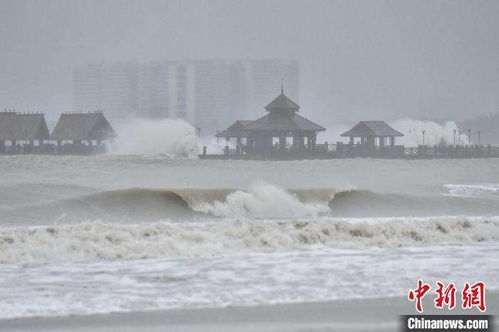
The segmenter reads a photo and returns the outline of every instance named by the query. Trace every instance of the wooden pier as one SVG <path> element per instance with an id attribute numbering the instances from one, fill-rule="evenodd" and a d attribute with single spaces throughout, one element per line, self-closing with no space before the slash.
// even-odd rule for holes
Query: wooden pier
<path id="1" fill-rule="evenodd" d="M 270 160 L 336 159 L 345 158 L 386 158 L 409 159 L 464 158 L 499 158 L 499 147 L 476 145 L 462 146 L 464 145 L 451 146 L 443 144 L 438 146 L 421 145 L 417 147 L 407 147 L 396 144 L 396 138 L 405 135 L 382 121 L 362 121 L 340 136 L 350 138 L 348 143 L 339 142 L 335 144 L 317 143 L 317 134 L 325 128 L 297 114 L 300 108 L 297 104 L 291 101 L 281 90 L 281 94 L 265 107 L 266 115 L 254 121 L 237 121 L 226 129 L 216 135 L 218 139 L 225 138 L 227 143 L 221 154 L 209 154 L 206 147 L 203 148 L 203 153 L 199 155 L 200 159 Z"/>
<path id="2" fill-rule="evenodd" d="M 325 143 L 317 145 L 315 151 L 295 151 L 293 147 L 289 147 L 284 151 L 277 149 L 264 153 L 254 154 L 239 153 L 235 148 L 226 147 L 222 153 L 216 154 L 208 154 L 206 149 L 198 158 L 202 159 L 225 160 L 294 160 L 319 159 L 370 158 L 399 159 L 453 159 L 476 158 L 499 158 L 499 147 L 489 145 L 485 146 L 471 145 L 473 146 L 427 146 L 429 145 L 415 147 L 393 146 L 394 147 L 378 146 L 367 148 L 359 144 L 351 146 L 347 144 L 340 143 L 332 144 Z"/>

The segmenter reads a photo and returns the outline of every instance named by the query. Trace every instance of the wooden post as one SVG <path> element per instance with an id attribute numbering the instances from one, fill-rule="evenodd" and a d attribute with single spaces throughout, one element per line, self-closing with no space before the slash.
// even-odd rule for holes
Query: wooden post
<path id="1" fill-rule="evenodd" d="M 237 136 L 236 141 L 236 154 L 241 154 L 242 150 L 241 137 L 239 136 Z"/>
<path id="2" fill-rule="evenodd" d="M 247 153 L 251 153 L 253 149 L 253 139 L 251 135 L 249 135 L 246 140 L 247 143 L 246 144 Z"/>
<path id="3" fill-rule="evenodd" d="M 375 137 L 369 136 L 366 140 L 369 145 L 371 146 L 375 146 Z"/>
<path id="4" fill-rule="evenodd" d="M 264 139 L 264 149 L 267 151 L 272 151 L 273 147 L 273 137 L 271 133 L 265 133 L 263 137 Z"/>
<path id="5" fill-rule="evenodd" d="M 304 143 L 304 137 L 302 133 L 300 132 L 293 134 L 293 144 L 295 148 L 296 151 L 300 151 L 303 149 Z"/>
<path id="6" fill-rule="evenodd" d="M 286 149 L 286 138 L 285 134 L 281 134 L 279 137 L 279 150 L 281 151 L 285 151 Z"/>
<path id="7" fill-rule="evenodd" d="M 317 135 L 317 133 L 311 133 L 313 134 L 309 134 L 308 139 L 308 149 L 311 151 L 315 151 Z"/>

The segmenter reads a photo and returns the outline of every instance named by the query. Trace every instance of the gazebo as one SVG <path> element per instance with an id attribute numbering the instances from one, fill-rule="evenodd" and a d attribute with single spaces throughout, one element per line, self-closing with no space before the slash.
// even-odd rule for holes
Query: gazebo
<path id="1" fill-rule="evenodd" d="M 391 127 L 383 121 L 361 121 L 351 129 L 345 133 L 341 134 L 341 137 L 350 137 L 350 145 L 354 145 L 354 138 L 360 138 L 360 144 L 366 146 L 370 146 L 375 147 L 377 144 L 381 147 L 387 146 L 386 142 L 386 138 L 390 139 L 389 140 L 388 146 L 395 146 L 395 137 L 400 137 L 404 135 Z"/>
<path id="2" fill-rule="evenodd" d="M 226 129 L 221 132 L 218 132 L 216 135 L 217 138 L 226 138 L 227 142 L 232 138 L 236 138 L 236 148 L 237 154 L 241 154 L 243 149 L 243 144 L 247 143 L 248 132 L 245 130 L 245 126 L 252 122 L 248 120 L 239 120 L 236 121 Z M 245 142 L 242 142 L 244 138 Z"/>
<path id="3" fill-rule="evenodd" d="M 237 121 L 225 130 L 217 134 L 217 137 L 224 137 L 227 139 L 234 137 L 237 139 L 238 153 L 244 151 L 248 154 L 256 154 L 276 152 L 291 152 L 314 151 L 316 146 L 317 133 L 325 130 L 325 128 L 297 114 L 300 108 L 297 104 L 287 97 L 281 89 L 281 94 L 269 103 L 265 108 L 267 114 L 257 120 L 251 121 Z M 247 139 L 245 149 L 242 143 L 243 138 Z M 288 145 L 288 137 L 290 140 Z"/>

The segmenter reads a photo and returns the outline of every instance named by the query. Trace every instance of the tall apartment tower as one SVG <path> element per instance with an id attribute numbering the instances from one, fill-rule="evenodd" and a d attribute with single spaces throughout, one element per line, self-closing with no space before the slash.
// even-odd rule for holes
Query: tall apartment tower
<path id="1" fill-rule="evenodd" d="M 138 76 L 138 112 L 141 116 L 153 118 L 173 117 L 174 115 L 176 105 L 170 103 L 171 100 L 175 99 L 174 95 L 176 90 L 174 84 L 170 78 L 171 74 L 175 75 L 175 68 L 164 63 L 156 62 L 145 64 L 139 65 Z"/>
<path id="2" fill-rule="evenodd" d="M 73 103 L 75 110 L 82 111 L 104 110 L 107 116 L 115 120 L 124 119 L 136 115 L 137 111 L 138 79 L 138 68 L 136 62 L 119 62 L 117 63 L 108 63 L 87 65 L 79 67 L 73 71 Z"/>
<path id="3" fill-rule="evenodd" d="M 180 118 L 184 119 L 207 134 L 215 133 L 217 129 L 225 127 L 236 119 L 250 119 L 261 114 L 263 108 L 279 91 L 283 80 L 287 95 L 298 101 L 298 64 L 294 61 L 285 61 L 277 59 L 263 59 L 259 60 L 204 60 L 170 61 L 142 63 L 123 63 L 83 66 L 76 69 L 73 78 L 74 88 L 73 93 L 75 110 L 89 110 L 102 109 L 114 121 L 135 116 L 150 118 Z"/>
<path id="4" fill-rule="evenodd" d="M 265 105 L 272 101 L 280 91 L 282 82 L 286 95 L 296 102 L 299 102 L 299 75 L 297 62 L 293 61 L 286 61 L 275 59 L 265 59 L 261 60 L 253 60 L 245 62 L 246 74 L 246 88 L 248 96 L 246 105 L 246 109 L 250 114 L 250 118 L 254 118 L 260 116 Z"/>

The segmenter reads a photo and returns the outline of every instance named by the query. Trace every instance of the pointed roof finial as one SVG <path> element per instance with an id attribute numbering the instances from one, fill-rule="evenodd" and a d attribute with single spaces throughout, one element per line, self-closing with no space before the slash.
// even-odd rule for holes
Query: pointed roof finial
<path id="1" fill-rule="evenodd" d="M 283 80 L 281 77 L 281 94 L 283 94 Z"/>

